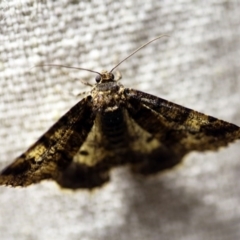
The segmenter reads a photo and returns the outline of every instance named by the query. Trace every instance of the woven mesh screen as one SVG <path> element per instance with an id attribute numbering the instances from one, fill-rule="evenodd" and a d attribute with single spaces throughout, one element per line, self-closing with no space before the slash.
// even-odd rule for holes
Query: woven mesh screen
<path id="1" fill-rule="evenodd" d="M 158 35 L 169 34 L 170 38 L 163 38 L 143 49 L 117 69 L 123 74 L 122 83 L 127 87 L 132 87 L 158 96 L 188 107 L 240 125 L 240 78 L 239 60 L 240 56 L 240 5 L 238 1 L 217 0 L 199 1 L 190 0 L 164 1 L 82 1 L 27 1 L 0 1 L 0 163 L 1 169 L 27 148 L 75 103 L 81 99 L 76 94 L 90 90 L 79 81 L 81 78 L 94 84 L 95 75 L 88 72 L 59 68 L 33 66 L 52 63 L 88 68 L 96 71 L 109 70 L 139 46 Z M 239 142 L 217 152 L 195 153 L 188 155 L 179 167 L 154 177 L 143 179 L 132 175 L 126 167 L 111 171 L 111 182 L 103 187 L 92 192 L 84 191 L 68 191 L 59 189 L 55 183 L 47 181 L 24 189 L 0 188 L 0 227 L 1 239 L 139 239 L 192 239 L 225 239 L 240 239 L 240 187 L 238 183 L 240 169 L 239 154 Z"/>

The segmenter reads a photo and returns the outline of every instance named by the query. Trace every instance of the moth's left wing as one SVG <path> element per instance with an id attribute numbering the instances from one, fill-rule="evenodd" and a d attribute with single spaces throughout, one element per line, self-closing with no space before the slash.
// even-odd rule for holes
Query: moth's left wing
<path id="1" fill-rule="evenodd" d="M 70 164 L 82 145 L 91 129 L 94 121 L 94 116 L 92 110 L 92 104 L 91 97 L 89 96 L 82 100 L 73 107 L 56 123 L 32 146 L 24 153 L 16 159 L 14 162 L 1 172 L 0 177 L 0 185 L 25 186 L 38 182 L 44 179 L 53 179 L 57 180 L 61 174 Z"/>
<path id="2" fill-rule="evenodd" d="M 166 148 L 180 156 L 182 156 L 191 151 L 195 150 L 199 151 L 210 150 L 215 150 L 222 146 L 224 146 L 231 142 L 240 138 L 240 128 L 235 125 L 198 112 L 173 103 L 146 93 L 131 89 L 125 89 L 125 94 L 128 103 L 127 107 L 129 114 L 142 128 L 150 133 L 162 143 Z"/>

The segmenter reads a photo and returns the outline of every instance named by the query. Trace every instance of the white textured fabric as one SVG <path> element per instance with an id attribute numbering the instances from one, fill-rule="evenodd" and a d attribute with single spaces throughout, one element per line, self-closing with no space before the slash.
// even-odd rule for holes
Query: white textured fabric
<path id="1" fill-rule="evenodd" d="M 109 69 L 142 44 L 161 34 L 168 34 L 171 38 L 163 38 L 143 49 L 117 69 L 123 74 L 122 84 L 138 89 L 228 121 L 240 125 L 240 66 L 240 1 L 215 0 L 201 1 L 188 0 L 110 1 L 36 1 L 32 0 L 18 1 L 2 0 L 0 4 L 0 157 L 0 169 L 12 162 L 15 157 L 25 150 L 80 98 L 75 95 L 88 89 L 75 79 L 84 79 L 93 83 L 95 76 L 88 72 L 60 68 L 40 67 L 30 68 L 36 65 L 51 63 L 89 68 L 98 71 Z M 218 152 L 194 153 L 187 156 L 182 164 L 172 170 L 151 178 L 142 179 L 131 174 L 126 167 L 112 171 L 112 181 L 103 187 L 92 192 L 79 190 L 74 192 L 59 189 L 55 183 L 47 181 L 24 189 L 0 187 L 0 240 L 23 239 L 63 239 L 100 240 L 106 239 L 203 240 L 233 240 L 240 239 L 240 186 L 239 182 L 240 166 L 240 141 Z"/>

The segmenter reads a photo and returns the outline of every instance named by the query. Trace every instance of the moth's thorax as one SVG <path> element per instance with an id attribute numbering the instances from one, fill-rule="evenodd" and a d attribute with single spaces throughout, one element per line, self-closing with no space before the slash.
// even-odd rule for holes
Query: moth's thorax
<path id="1" fill-rule="evenodd" d="M 102 111 L 107 112 L 116 110 L 123 102 L 125 98 L 123 85 L 116 81 L 111 78 L 112 74 L 108 72 L 102 72 L 101 79 L 101 81 L 94 86 L 91 92 L 91 94 L 93 101 L 93 106 L 95 111 L 102 112 Z"/>

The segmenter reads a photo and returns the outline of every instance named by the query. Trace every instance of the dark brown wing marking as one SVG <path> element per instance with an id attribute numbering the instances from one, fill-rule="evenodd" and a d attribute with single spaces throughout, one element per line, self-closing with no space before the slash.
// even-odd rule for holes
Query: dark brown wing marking
<path id="1" fill-rule="evenodd" d="M 182 156 L 191 151 L 195 150 L 199 151 L 210 150 L 215 150 L 222 146 L 225 146 L 229 143 L 240 138 L 240 128 L 233 124 L 214 118 L 170 102 L 160 98 L 138 91 L 130 89 L 125 89 L 125 94 L 129 104 L 128 107 L 129 115 L 144 129 L 153 135 L 164 145 L 171 151 L 175 152 L 178 156 Z"/>
<path id="2" fill-rule="evenodd" d="M 3 170 L 0 176 L 0 185 L 25 186 L 41 181 L 43 179 L 58 179 L 61 174 L 72 161 L 72 160 L 85 140 L 93 125 L 94 117 L 92 109 L 92 104 L 91 97 L 89 96 L 82 100 L 73 107 L 56 123 L 32 146 L 24 153 L 16 159 L 13 163 Z"/>

